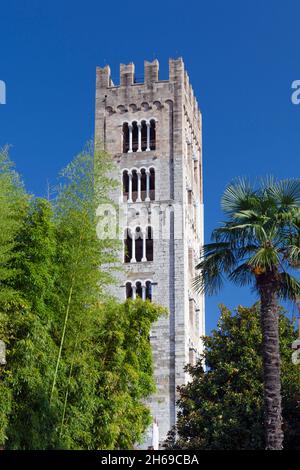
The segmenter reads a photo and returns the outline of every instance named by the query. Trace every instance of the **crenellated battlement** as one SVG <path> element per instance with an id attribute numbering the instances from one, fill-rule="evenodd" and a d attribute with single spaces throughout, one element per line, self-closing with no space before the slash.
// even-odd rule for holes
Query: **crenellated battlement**
<path id="1" fill-rule="evenodd" d="M 170 85 L 181 93 L 184 107 L 186 111 L 195 122 L 197 128 L 201 127 L 201 117 L 197 101 L 186 70 L 182 58 L 173 59 L 169 58 L 169 75 L 167 80 L 161 80 L 159 76 L 159 61 L 156 59 L 151 62 L 144 60 L 144 81 L 136 80 L 134 63 L 124 64 L 120 64 L 119 79 L 119 85 L 115 84 L 111 77 L 111 68 L 107 65 L 102 68 L 97 66 L 96 77 L 97 96 L 101 96 L 105 95 L 104 90 L 111 91 L 108 96 L 117 96 L 122 100 L 127 97 L 129 100 L 129 96 L 133 99 L 138 98 L 137 91 L 140 90 L 140 93 L 150 93 L 154 90 L 167 99 L 173 99 L 166 96 L 169 95 Z M 107 109 L 109 113 L 118 112 L 122 113 L 133 106 L 140 110 L 141 104 L 138 100 L 135 104 L 128 102 L 120 102 L 116 103 L 107 103 Z"/>
<path id="2" fill-rule="evenodd" d="M 111 79 L 111 72 L 110 68 L 107 64 L 104 68 L 98 67 L 97 66 L 96 71 L 96 85 L 97 89 L 100 88 L 106 88 L 114 86 L 114 84 Z"/>
<path id="3" fill-rule="evenodd" d="M 111 78 L 111 71 L 109 66 L 101 67 L 97 67 L 97 85 L 99 88 L 120 87 L 125 87 L 133 85 L 143 86 L 148 86 L 154 83 L 160 82 L 180 82 L 184 83 L 185 89 L 191 88 L 187 93 L 193 95 L 192 87 L 189 84 L 189 79 L 184 67 L 184 64 L 182 58 L 176 59 L 169 59 L 169 76 L 167 80 L 159 80 L 159 61 L 156 59 L 151 62 L 144 60 L 144 81 L 142 82 L 136 80 L 135 73 L 135 67 L 134 63 L 124 64 L 120 64 L 119 81 L 119 85 L 114 84 Z"/>
<path id="4" fill-rule="evenodd" d="M 156 59 L 152 62 L 144 61 L 144 82 L 146 86 L 152 84 L 150 83 L 157 82 L 159 79 L 159 63 L 157 59 Z"/>
<path id="5" fill-rule="evenodd" d="M 126 87 L 134 84 L 135 78 L 135 67 L 133 63 L 128 63 L 130 64 L 120 64 L 120 86 L 124 86 Z"/>

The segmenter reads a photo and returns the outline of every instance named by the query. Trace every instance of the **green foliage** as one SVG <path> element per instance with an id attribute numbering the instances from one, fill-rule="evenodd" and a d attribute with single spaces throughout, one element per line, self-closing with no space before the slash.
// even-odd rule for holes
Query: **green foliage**
<path id="1" fill-rule="evenodd" d="M 256 288 L 260 280 L 268 273 L 274 274 L 274 282 L 276 286 L 277 295 L 283 299 L 295 301 L 300 295 L 300 281 L 292 275 L 300 266 L 300 179 L 276 181 L 270 178 L 261 182 L 260 187 L 256 188 L 244 179 L 238 180 L 227 187 L 222 198 L 222 207 L 227 219 L 220 227 L 215 229 L 212 234 L 212 243 L 206 244 L 202 249 L 200 262 L 197 267 L 200 273 L 195 281 L 196 289 L 212 294 L 218 291 L 226 278 L 240 286 L 251 285 Z"/>
<path id="2" fill-rule="evenodd" d="M 14 237 L 18 230 L 23 216 L 26 209 L 27 198 L 24 191 L 23 186 L 18 175 L 13 168 L 13 165 L 9 158 L 8 152 L 8 148 L 0 150 L 0 203 L 1 207 L 0 228 L 0 283 L 2 283 L 13 276 L 14 272 L 8 268 L 8 263 L 13 256 Z M 1 288 L 1 297 L 4 293 Z"/>
<path id="3" fill-rule="evenodd" d="M 69 448 L 80 448 L 92 445 L 91 425 L 95 411 L 95 387 L 97 375 L 97 365 L 93 355 L 95 331 L 97 327 L 95 306 L 105 298 L 105 286 L 113 281 L 110 271 L 106 266 L 116 260 L 115 251 L 118 246 L 117 241 L 98 239 L 96 231 L 96 209 L 110 189 L 111 181 L 105 176 L 112 166 L 104 153 L 96 155 L 98 165 L 94 166 L 94 156 L 89 146 L 87 149 L 75 158 L 61 174 L 62 183 L 59 187 L 54 209 L 57 246 L 55 264 L 57 270 L 54 288 L 55 294 L 54 309 L 53 334 L 58 350 L 50 397 L 52 405 L 56 404 L 61 410 L 60 435 L 62 440 L 61 446 Z M 101 189 L 100 195 L 94 184 L 95 178 Z"/>
<path id="4" fill-rule="evenodd" d="M 131 448 L 140 439 L 150 420 L 149 412 L 143 401 L 154 389 L 152 374 L 152 358 L 149 335 L 151 325 L 164 310 L 152 304 L 140 301 L 119 304 L 108 297 L 107 288 L 113 281 L 118 241 L 98 238 L 96 231 L 97 220 L 96 209 L 100 203 L 109 203 L 109 193 L 116 185 L 107 175 L 113 171 L 111 160 L 104 152 L 95 154 L 89 145 L 62 173 L 55 200 L 51 202 L 26 196 L 18 175 L 13 171 L 6 151 L 0 155 L 0 198 L 2 211 L 0 217 L 0 337 L 7 346 L 7 365 L 0 368 L 0 442 L 8 449 L 72 449 Z"/>
<path id="5" fill-rule="evenodd" d="M 234 314 L 222 306 L 218 329 L 214 330 L 211 335 L 204 338 L 205 353 L 197 365 L 187 367 L 192 379 L 190 383 L 180 388 L 178 424 L 176 428 L 177 436 L 170 432 L 168 444 L 170 448 L 215 450 L 230 449 L 238 450 L 247 449 L 264 449 L 263 397 L 262 335 L 260 325 L 259 304 L 249 308 L 239 307 Z M 280 345 L 282 364 L 282 392 L 285 439 L 284 449 L 300 449 L 300 436 L 299 422 L 300 416 L 300 367 L 291 363 L 291 343 L 296 337 L 292 322 L 281 312 L 279 318 Z M 203 368 L 202 363 L 206 363 L 206 372 Z"/>
<path id="6" fill-rule="evenodd" d="M 98 358 L 100 366 L 100 372 L 97 387 L 99 400 L 95 427 L 95 449 L 132 449 L 135 443 L 139 442 L 150 421 L 150 414 L 148 408 L 143 404 L 142 400 L 149 396 L 155 389 L 153 377 L 152 353 L 149 338 L 151 326 L 162 314 L 166 313 L 164 309 L 149 302 L 138 299 L 134 301 L 129 300 L 122 304 L 117 304 L 113 301 L 102 306 L 103 313 L 96 344 L 98 344 Z"/>
<path id="7" fill-rule="evenodd" d="M 90 318 L 84 323 L 90 327 L 90 336 L 87 335 L 86 327 L 82 321 L 76 348 L 76 355 L 70 355 L 72 363 L 72 372 L 68 387 L 67 407 L 61 434 L 61 447 L 71 449 L 130 449 L 140 440 L 150 421 L 150 414 L 148 408 L 143 402 L 155 389 L 153 379 L 152 353 L 149 338 L 151 325 L 165 310 L 149 302 L 144 302 L 140 299 L 120 304 L 111 299 L 86 312 Z M 68 364 L 67 355 L 62 360 L 62 364 Z"/>
<path id="8" fill-rule="evenodd" d="M 1 208 L 0 221 L 0 338 L 7 343 L 10 341 L 10 311 L 12 305 L 18 311 L 21 307 L 22 303 L 12 285 L 13 281 L 17 274 L 15 268 L 12 267 L 12 263 L 15 257 L 15 237 L 21 226 L 23 217 L 27 207 L 28 199 L 25 194 L 23 187 L 18 175 L 13 169 L 13 165 L 8 156 L 8 148 L 0 150 L 0 204 Z M 6 385 L 6 381 L 9 374 L 7 368 L 0 367 L 0 443 L 3 443 L 6 437 L 6 430 L 8 423 L 8 419 L 12 404 L 12 389 Z"/>
<path id="9" fill-rule="evenodd" d="M 15 271 L 15 277 L 9 281 L 15 292 L 14 301 L 9 303 L 7 307 L 8 322 L 7 329 L 9 336 L 6 340 L 8 351 L 8 363 L 5 369 L 6 384 L 11 389 L 12 397 L 12 404 L 9 422 L 7 429 L 7 438 L 6 447 L 16 449 L 26 449 L 30 448 L 41 449 L 49 447 L 55 442 L 55 411 L 50 408 L 49 397 L 49 389 L 54 371 L 54 360 L 56 353 L 56 348 L 51 335 L 51 312 L 50 308 L 53 286 L 55 242 L 51 207 L 47 201 L 36 199 L 31 202 L 21 227 L 15 238 L 14 251 L 15 256 L 11 264 Z"/>
<path id="10" fill-rule="evenodd" d="M 272 178 L 267 178 L 257 187 L 251 185 L 247 180 L 239 179 L 227 187 L 222 198 L 222 207 L 227 219 L 212 234 L 212 243 L 204 245 L 201 251 L 200 262 L 196 267 L 199 271 L 194 284 L 197 290 L 211 294 L 218 291 L 226 278 L 239 286 L 249 285 L 259 293 L 261 305 L 261 325 L 263 336 L 265 418 L 266 449 L 281 450 L 283 441 L 280 384 L 280 365 L 277 308 L 279 299 L 289 300 L 295 303 L 300 296 L 300 281 L 294 275 L 294 271 L 300 268 L 300 179 L 276 181 Z"/>

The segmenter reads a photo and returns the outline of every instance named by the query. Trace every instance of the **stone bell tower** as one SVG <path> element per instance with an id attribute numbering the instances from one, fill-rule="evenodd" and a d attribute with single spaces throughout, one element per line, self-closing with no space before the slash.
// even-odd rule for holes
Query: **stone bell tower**
<path id="1" fill-rule="evenodd" d="M 159 441 L 163 442 L 176 419 L 177 386 L 186 383 L 189 379 L 183 368 L 186 364 L 195 362 L 202 348 L 200 336 L 204 335 L 204 298 L 193 291 L 192 282 L 195 275 L 195 266 L 203 240 L 202 144 L 201 116 L 183 61 L 179 59 L 169 59 L 169 80 L 159 80 L 159 65 L 157 60 L 144 63 L 144 82 L 135 80 L 134 64 L 120 65 L 120 82 L 117 86 L 112 82 L 109 66 L 96 69 L 96 120 L 95 141 L 101 144 L 115 161 L 120 181 L 120 188 L 114 192 L 114 200 L 122 209 L 121 227 L 124 247 L 119 256 L 124 268 L 113 294 L 120 299 L 141 297 L 167 307 L 170 315 L 160 319 L 153 327 L 151 333 L 157 391 L 149 401 L 155 429 L 154 435 L 159 434 Z"/>

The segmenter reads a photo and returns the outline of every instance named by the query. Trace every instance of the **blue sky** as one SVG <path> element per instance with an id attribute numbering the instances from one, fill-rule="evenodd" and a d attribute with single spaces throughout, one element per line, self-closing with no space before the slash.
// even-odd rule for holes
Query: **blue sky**
<path id="1" fill-rule="evenodd" d="M 84 145 L 93 136 L 94 122 L 95 66 L 110 63 L 113 78 L 118 81 L 119 63 L 135 62 L 137 75 L 143 75 L 143 61 L 158 58 L 160 62 L 160 78 L 167 79 L 169 57 L 183 57 L 203 115 L 203 142 L 206 239 L 222 218 L 219 200 L 226 184 L 236 176 L 257 176 L 273 174 L 280 178 L 298 176 L 300 141 L 300 105 L 296 106 L 291 103 L 291 83 L 300 78 L 299 33 L 300 3 L 296 0 L 211 0 L 134 2 L 125 0 L 117 2 L 54 0 L 11 0 L 0 5 L 0 80 L 5 80 L 7 87 L 7 105 L 0 105 L 0 146 L 8 143 L 12 145 L 11 154 L 24 178 L 27 188 L 38 195 L 46 195 L 47 180 L 54 182 L 58 172 Z M 242 290 L 227 285 L 219 295 L 206 300 L 207 332 L 215 325 L 218 315 L 218 303 L 223 302 L 230 307 L 240 304 L 250 305 L 254 299 L 246 289 Z"/>

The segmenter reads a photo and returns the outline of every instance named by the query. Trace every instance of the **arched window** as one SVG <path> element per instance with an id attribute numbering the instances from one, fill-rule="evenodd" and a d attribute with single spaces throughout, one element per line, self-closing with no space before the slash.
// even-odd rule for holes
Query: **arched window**
<path id="1" fill-rule="evenodd" d="M 153 261 L 153 235 L 152 228 L 148 227 L 142 230 L 142 227 L 136 227 L 133 231 L 127 228 L 124 232 L 124 263 L 129 263 Z"/>
<path id="2" fill-rule="evenodd" d="M 147 227 L 146 232 L 146 257 L 147 261 L 153 261 L 153 236 L 152 229 L 151 227 Z"/>
<path id="3" fill-rule="evenodd" d="M 132 171 L 124 170 L 122 175 L 123 191 L 123 200 L 131 203 L 134 202 L 150 201 L 155 200 L 155 169 L 153 168 L 147 169 L 143 168 L 140 170 L 133 169 Z"/>
<path id="4" fill-rule="evenodd" d="M 142 283 L 138 281 L 135 285 L 136 285 L 136 297 L 138 297 L 143 298 L 143 290 Z"/>
<path id="5" fill-rule="evenodd" d="M 132 122 L 132 151 L 135 152 L 138 150 L 138 142 L 139 136 L 138 138 L 139 130 L 137 122 L 133 121 L 135 122 Z"/>
<path id="6" fill-rule="evenodd" d="M 124 123 L 123 126 L 123 153 L 127 153 L 129 150 L 129 127 L 128 123 Z"/>
<path id="7" fill-rule="evenodd" d="M 127 170 L 123 171 L 123 200 L 126 201 L 128 200 L 129 196 L 129 175 Z"/>
<path id="8" fill-rule="evenodd" d="M 155 169 L 153 168 L 147 169 L 143 168 L 139 170 L 134 169 L 130 171 L 124 170 L 122 175 L 123 187 L 123 200 L 130 203 L 134 202 L 151 201 L 155 200 Z"/>
<path id="9" fill-rule="evenodd" d="M 133 298 L 133 293 L 132 284 L 131 282 L 127 282 L 126 285 L 126 297 L 127 299 L 132 298 Z"/>
<path id="10" fill-rule="evenodd" d="M 146 290 L 146 296 L 145 296 L 148 300 L 152 301 L 152 285 L 151 281 L 146 281 L 146 286 L 145 284 Z"/>
<path id="11" fill-rule="evenodd" d="M 155 200 L 155 172 L 154 168 L 150 168 L 149 175 L 149 194 L 150 200 Z"/>
<path id="12" fill-rule="evenodd" d="M 146 151 L 147 147 L 147 126 L 146 121 L 142 121 L 141 124 L 141 149 L 142 151 Z"/>
<path id="13" fill-rule="evenodd" d="M 141 262 L 143 259 L 143 251 L 144 239 L 142 231 L 140 227 L 137 227 L 135 231 L 135 246 L 136 258 L 136 262 Z"/>
<path id="14" fill-rule="evenodd" d="M 131 197 L 132 202 L 136 202 L 138 198 L 138 177 L 137 170 L 132 170 L 132 199 Z"/>
<path id="15" fill-rule="evenodd" d="M 124 233 L 124 261 L 125 263 L 129 263 L 132 259 L 132 239 L 130 229 L 127 228 Z"/>
<path id="16" fill-rule="evenodd" d="M 155 121 L 153 118 L 150 122 L 150 150 L 155 150 L 156 146 L 156 134 Z"/>
<path id="17" fill-rule="evenodd" d="M 152 301 L 152 283 L 150 280 L 144 281 L 137 280 L 135 281 L 127 281 L 125 285 L 126 299 L 131 299 L 135 300 L 138 296 L 139 297 L 143 300 L 148 300 Z"/>
<path id="18" fill-rule="evenodd" d="M 147 196 L 147 178 L 146 169 L 142 168 L 141 171 L 141 192 L 140 199 L 143 201 L 145 201 Z"/>
<path id="19" fill-rule="evenodd" d="M 122 131 L 123 133 L 123 153 L 140 152 L 145 151 L 156 150 L 156 123 L 155 119 L 151 119 L 150 121 L 142 120 L 139 124 L 136 120 L 131 123 L 123 123 Z"/>

